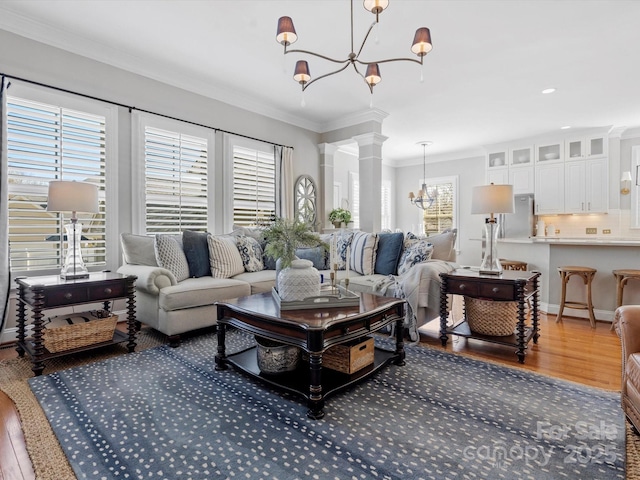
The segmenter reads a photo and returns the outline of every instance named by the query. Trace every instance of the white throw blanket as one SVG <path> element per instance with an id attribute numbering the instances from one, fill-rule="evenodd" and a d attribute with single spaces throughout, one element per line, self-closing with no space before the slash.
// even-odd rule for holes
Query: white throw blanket
<path id="1" fill-rule="evenodd" d="M 439 274 L 453 271 L 456 267 L 455 263 L 439 260 L 430 260 L 411 267 L 405 274 L 397 276 L 390 275 L 379 281 L 373 287 L 374 292 L 393 297 L 406 299 L 406 311 L 404 325 L 408 330 L 411 341 L 415 342 L 419 341 L 418 327 L 419 327 L 416 314 L 420 306 L 425 307 L 433 315 L 437 315 L 439 311 L 440 279 Z M 433 318 L 428 313 L 427 318 Z"/>

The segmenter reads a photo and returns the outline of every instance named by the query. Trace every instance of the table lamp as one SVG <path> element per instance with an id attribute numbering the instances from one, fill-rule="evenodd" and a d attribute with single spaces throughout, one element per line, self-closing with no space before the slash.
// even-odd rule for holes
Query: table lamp
<path id="1" fill-rule="evenodd" d="M 497 242 L 499 229 L 499 225 L 494 215 L 500 213 L 514 213 L 514 206 L 513 185 L 496 185 L 492 183 L 490 185 L 478 186 L 474 187 L 472 193 L 472 214 L 489 214 L 490 218 L 486 219 L 485 226 L 485 236 L 487 243 L 479 272 L 482 274 L 498 275 L 502 273 L 502 267 L 500 263 L 497 251 Z"/>
<path id="2" fill-rule="evenodd" d="M 98 200 L 98 186 L 90 183 L 70 181 L 49 181 L 47 211 L 56 212 L 71 212 L 70 224 L 64 225 L 67 241 L 67 249 L 60 277 L 65 279 L 89 278 L 89 273 L 82 258 L 81 247 L 82 224 L 77 223 L 77 212 L 99 213 Z"/>

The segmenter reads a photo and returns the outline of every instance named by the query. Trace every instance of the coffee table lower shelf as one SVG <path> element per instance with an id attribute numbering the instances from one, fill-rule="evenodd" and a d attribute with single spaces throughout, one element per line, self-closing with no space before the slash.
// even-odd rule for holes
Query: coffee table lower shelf
<path id="1" fill-rule="evenodd" d="M 281 374 L 265 374 L 258 369 L 256 346 L 251 348 L 226 356 L 225 361 L 245 373 L 266 383 L 294 394 L 299 395 L 308 401 L 309 399 L 310 371 L 309 362 L 302 360 L 294 371 Z M 352 374 L 347 374 L 326 368 L 322 368 L 322 400 L 352 386 L 356 383 L 369 377 L 398 357 L 396 352 L 376 347 L 374 351 L 374 362 Z"/>

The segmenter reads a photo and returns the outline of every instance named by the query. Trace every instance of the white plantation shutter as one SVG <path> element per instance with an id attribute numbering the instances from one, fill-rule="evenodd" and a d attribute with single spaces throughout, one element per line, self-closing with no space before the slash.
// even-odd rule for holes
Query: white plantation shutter
<path id="1" fill-rule="evenodd" d="M 427 235 L 439 233 L 447 229 L 456 228 L 456 202 L 457 178 L 453 177 L 447 177 L 443 178 L 426 180 L 427 188 L 429 192 L 436 192 L 436 198 L 432 205 L 428 209 L 424 210 L 422 217 L 424 232 Z"/>
<path id="2" fill-rule="evenodd" d="M 353 228 L 357 229 L 360 227 L 359 218 L 359 206 L 360 202 L 359 187 L 359 172 L 349 172 L 349 197 L 350 205 L 349 209 L 352 215 Z"/>
<path id="3" fill-rule="evenodd" d="M 53 180 L 80 181 L 93 183 L 99 186 L 100 213 L 94 214 L 78 213 L 79 222 L 83 224 L 83 259 L 88 267 L 106 265 L 106 206 L 105 201 L 106 117 L 15 97 L 8 97 L 6 114 L 7 138 L 10 261 L 13 272 L 25 272 L 60 268 L 63 262 L 60 236 L 63 223 L 68 223 L 71 213 L 46 212 L 48 183 Z"/>
<path id="4" fill-rule="evenodd" d="M 208 180 L 208 139 L 146 126 L 144 142 L 145 170 L 145 222 L 147 234 L 167 233 L 171 234 L 189 230 L 206 231 L 208 214 L 207 192 Z"/>
<path id="5" fill-rule="evenodd" d="M 381 230 L 391 230 L 391 183 L 387 181 L 383 181 L 381 188 Z"/>
<path id="6" fill-rule="evenodd" d="M 276 163 L 273 151 L 269 152 L 233 145 L 233 221 L 234 225 L 249 226 L 261 225 L 267 222 L 276 214 Z"/>

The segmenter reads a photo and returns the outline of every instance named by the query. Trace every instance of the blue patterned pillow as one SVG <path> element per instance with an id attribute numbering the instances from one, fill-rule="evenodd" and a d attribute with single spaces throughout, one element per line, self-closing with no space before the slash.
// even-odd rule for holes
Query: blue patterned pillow
<path id="1" fill-rule="evenodd" d="M 336 249 L 337 251 L 337 259 L 333 261 L 337 263 L 338 270 L 346 270 L 346 264 L 347 250 L 350 246 L 353 238 L 353 232 L 342 232 L 337 235 Z"/>
<path id="2" fill-rule="evenodd" d="M 236 237 L 236 244 L 242 260 L 245 271 L 250 272 L 262 271 L 264 268 L 262 247 L 257 239 L 248 236 L 240 235 Z"/>
<path id="3" fill-rule="evenodd" d="M 398 275 L 402 275 L 410 270 L 410 268 L 419 263 L 429 261 L 433 253 L 433 245 L 425 240 L 417 240 L 410 244 L 405 250 L 398 265 Z"/>

